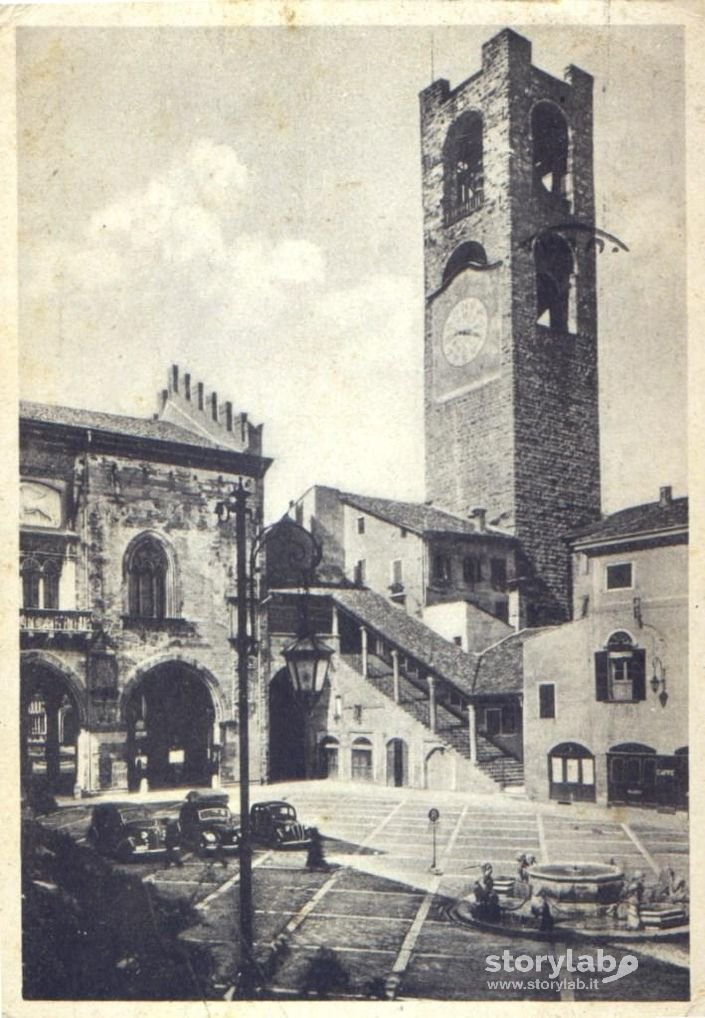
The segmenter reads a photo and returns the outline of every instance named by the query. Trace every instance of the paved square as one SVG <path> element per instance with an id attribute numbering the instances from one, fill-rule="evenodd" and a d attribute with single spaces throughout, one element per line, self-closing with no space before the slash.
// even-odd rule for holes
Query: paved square
<path id="1" fill-rule="evenodd" d="M 621 945 L 613 949 L 617 957 L 632 952 L 639 958 L 638 975 L 591 989 L 489 985 L 486 956 L 509 950 L 515 955 L 566 952 L 558 931 L 554 945 L 508 936 L 502 938 L 461 927 L 449 920 L 445 910 L 452 901 L 467 894 L 485 861 L 492 862 L 495 876 L 515 874 L 518 853 L 531 853 L 540 861 L 614 862 L 630 874 L 639 869 L 651 881 L 667 866 L 684 878 L 688 871 L 688 824 L 685 815 L 610 810 L 594 806 L 535 805 L 513 795 L 480 796 L 316 782 L 274 787 L 270 793 L 293 802 L 302 821 L 321 829 L 329 872 L 310 872 L 305 869 L 306 853 L 256 850 L 253 862 L 254 925 L 257 955 L 265 958 L 274 939 L 285 933 L 288 946 L 270 985 L 282 993 L 299 992 L 313 957 L 322 946 L 333 950 L 349 978 L 341 997 L 370 995 L 372 985 L 384 985 L 399 998 L 476 999 L 661 1000 L 688 998 L 688 955 L 685 943 Z M 231 982 L 237 969 L 238 861 L 231 858 L 227 867 L 186 855 L 181 869 L 166 869 L 158 863 L 134 867 L 161 893 L 187 898 L 198 905 L 202 923 L 188 930 L 186 937 L 210 945 L 223 986 Z M 80 839 L 88 821 L 85 807 L 68 807 L 45 822 Z M 432 805 L 441 811 L 436 830 L 436 872 L 432 872 L 433 834 L 427 814 Z M 231 793 L 232 807 L 237 810 L 237 788 Z M 579 951 L 595 955 L 589 944 Z"/>

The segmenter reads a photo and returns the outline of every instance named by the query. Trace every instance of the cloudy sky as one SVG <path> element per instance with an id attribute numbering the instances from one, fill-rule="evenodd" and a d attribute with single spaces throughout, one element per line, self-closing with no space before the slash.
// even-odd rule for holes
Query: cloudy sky
<path id="1" fill-rule="evenodd" d="M 138 415 L 151 414 L 173 361 L 265 427 L 265 451 L 276 459 L 268 480 L 268 516 L 273 517 L 316 481 L 383 496 L 423 499 L 422 337 L 422 247 L 417 93 L 431 81 L 431 38 L 435 73 L 456 84 L 479 68 L 481 43 L 503 26 L 453 28 L 20 28 L 17 33 L 20 230 L 21 394 L 26 398 Z M 559 76 L 566 64 L 576 63 L 595 75 L 597 225 L 621 237 L 630 252 L 599 255 L 601 417 L 604 509 L 655 499 L 660 483 L 686 493 L 683 61 L 678 28 L 533 28 L 525 30 L 534 45 L 534 63 Z"/>

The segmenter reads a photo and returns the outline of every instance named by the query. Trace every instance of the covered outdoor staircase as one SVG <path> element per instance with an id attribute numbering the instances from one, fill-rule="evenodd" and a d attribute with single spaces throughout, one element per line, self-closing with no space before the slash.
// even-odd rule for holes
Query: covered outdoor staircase
<path id="1" fill-rule="evenodd" d="M 429 730 L 442 742 L 470 761 L 471 757 L 471 744 L 467 713 L 462 708 L 436 697 L 436 727 L 432 729 L 430 698 L 426 681 L 417 675 L 411 675 L 403 667 L 399 667 L 398 698 L 395 698 L 395 688 L 393 667 L 385 658 L 373 653 L 366 654 L 366 671 L 364 667 L 362 653 L 344 653 L 340 656 L 350 667 Z M 510 787 L 518 788 L 524 784 L 523 764 L 501 748 L 480 732 L 475 732 L 476 756 L 475 765 L 501 788 Z"/>

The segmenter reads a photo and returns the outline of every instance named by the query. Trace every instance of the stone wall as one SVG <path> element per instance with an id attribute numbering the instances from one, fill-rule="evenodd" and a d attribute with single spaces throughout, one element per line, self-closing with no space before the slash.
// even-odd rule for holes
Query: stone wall
<path id="1" fill-rule="evenodd" d="M 571 66 L 562 82 L 531 65 L 531 43 L 507 29 L 484 45 L 482 69 L 452 91 L 447 81 L 436 81 L 421 94 L 425 275 L 427 304 L 425 360 L 427 493 L 438 505 L 463 514 L 470 505 L 484 505 L 490 521 L 512 530 L 522 541 L 529 625 L 564 620 L 570 615 L 569 572 L 564 535 L 600 513 L 595 250 L 590 231 L 594 223 L 592 151 L 592 77 Z M 443 270 L 454 250 L 465 240 L 483 244 L 491 269 L 465 269 L 466 276 L 490 277 L 497 292 L 494 311 L 500 326 L 500 376 L 454 398 L 439 402 L 433 396 L 433 347 L 440 339 L 433 325 L 433 295 L 442 284 Z M 449 226 L 443 224 L 443 146 L 450 124 L 466 110 L 478 110 L 483 116 L 483 204 Z M 536 278 L 532 241 L 541 230 L 563 224 L 585 228 L 563 230 L 574 253 L 576 322 L 572 333 L 537 325 Z M 541 191 L 534 176 L 531 110 L 538 100 L 548 100 L 565 114 L 569 128 L 571 190 L 567 199 Z"/>

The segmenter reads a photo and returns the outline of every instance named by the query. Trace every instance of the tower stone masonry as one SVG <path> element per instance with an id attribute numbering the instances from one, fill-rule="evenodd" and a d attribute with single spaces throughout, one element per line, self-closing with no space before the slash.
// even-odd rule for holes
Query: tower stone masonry
<path id="1" fill-rule="evenodd" d="M 453 90 L 445 79 L 434 82 L 420 95 L 425 272 L 425 408 L 427 496 L 435 505 L 465 516 L 475 507 L 486 508 L 488 521 L 518 536 L 524 554 L 515 581 L 520 593 L 522 624 L 534 625 L 566 620 L 570 613 L 567 535 L 600 514 L 596 288 L 592 135 L 592 76 L 570 65 L 562 81 L 531 65 L 531 42 L 507 28 L 483 45 L 481 69 Z"/>

